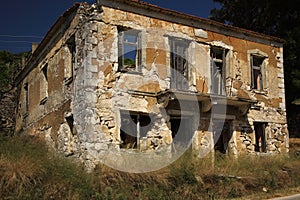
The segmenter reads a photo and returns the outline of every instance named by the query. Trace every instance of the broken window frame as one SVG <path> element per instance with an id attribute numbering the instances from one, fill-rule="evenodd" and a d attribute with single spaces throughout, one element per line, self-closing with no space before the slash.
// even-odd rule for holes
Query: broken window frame
<path id="1" fill-rule="evenodd" d="M 141 72 L 142 60 L 142 32 L 138 30 L 121 28 L 119 26 L 118 31 L 118 71 L 125 72 Z M 126 65 L 125 60 L 126 56 L 125 58 L 126 51 L 125 53 L 126 46 L 135 48 L 135 60 L 133 65 Z M 127 35 L 135 37 L 135 42 L 131 42 L 125 39 Z"/>
<path id="2" fill-rule="evenodd" d="M 189 40 L 171 37 L 169 37 L 170 49 L 170 66 L 172 70 L 171 71 L 171 89 L 180 90 L 188 90 L 189 88 L 189 70 L 188 53 L 190 41 Z"/>
<path id="3" fill-rule="evenodd" d="M 264 81 L 265 77 L 263 75 L 263 65 L 265 58 L 265 57 L 257 55 L 252 54 L 250 57 L 251 71 L 251 85 L 252 89 L 259 91 L 263 91 L 264 87 Z"/>
<path id="4" fill-rule="evenodd" d="M 211 90 L 213 94 L 220 95 L 226 95 L 226 58 L 228 51 L 229 50 L 221 47 L 212 46 L 211 49 L 210 53 L 211 63 Z M 216 85 L 215 78 L 216 77 L 218 83 Z M 221 57 L 221 59 L 219 55 L 223 56 Z"/>
<path id="5" fill-rule="evenodd" d="M 149 119 L 150 120 L 149 124 L 152 123 L 151 119 L 151 115 L 147 113 L 142 113 L 127 111 L 121 111 L 121 116 L 120 114 L 121 119 L 120 134 L 120 138 L 122 142 L 122 144 L 120 144 L 120 148 L 125 149 L 140 149 L 140 140 L 148 135 L 146 133 L 152 129 L 146 130 L 148 129 L 143 130 L 143 125 L 140 123 L 146 122 L 142 120 L 144 117 Z M 135 127 L 134 128 L 131 133 L 126 133 L 124 129 L 123 121 L 129 121 L 131 128 Z M 127 137 L 129 138 L 130 142 L 125 142 L 126 138 Z M 148 126 L 148 123 L 147 125 L 144 126 Z"/>
<path id="6" fill-rule="evenodd" d="M 41 94 L 40 99 L 41 97 L 40 101 L 40 105 L 44 105 L 46 102 L 48 98 L 48 63 L 47 63 L 41 68 L 42 78 L 40 82 L 41 83 L 40 88 L 40 96 Z M 43 86 L 44 90 L 42 90 L 41 86 Z"/>

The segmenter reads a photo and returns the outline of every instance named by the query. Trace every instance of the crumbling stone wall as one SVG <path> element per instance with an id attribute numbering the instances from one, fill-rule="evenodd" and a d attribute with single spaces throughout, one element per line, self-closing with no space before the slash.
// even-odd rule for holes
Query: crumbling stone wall
<path id="1" fill-rule="evenodd" d="M 174 151 L 174 135 L 172 135 L 172 116 L 184 116 L 191 121 L 189 131 L 192 136 L 192 146 L 200 158 L 214 152 L 219 138 L 214 129 L 214 121 L 223 121 L 229 124 L 228 135 L 218 134 L 223 137 L 223 151 L 234 156 L 243 153 L 256 153 L 255 123 L 264 123 L 265 129 L 266 153 L 282 153 L 288 151 L 288 132 L 286 126 L 282 44 L 271 45 L 268 38 L 253 39 L 249 36 L 240 36 L 232 35 L 232 31 L 203 28 L 197 23 L 193 25 L 181 22 L 182 18 L 176 15 L 169 19 L 158 12 L 155 18 L 143 9 L 138 13 L 133 5 L 116 8 L 112 5 L 93 5 L 81 4 L 78 8 L 67 15 L 68 23 L 63 25 L 61 31 L 50 44 L 51 48 L 42 52 L 37 64 L 21 82 L 17 120 L 17 130 L 24 129 L 28 134 L 40 135 L 45 138 L 49 145 L 68 156 L 74 156 L 82 160 L 88 168 L 93 168 L 100 162 L 109 158 L 114 163 L 126 165 L 122 152 L 132 152 L 132 149 L 123 148 L 124 141 L 121 137 L 123 114 L 147 115 L 151 120 L 151 125 L 145 136 L 138 139 L 139 151 L 147 153 L 151 152 Z M 118 38 L 120 28 L 138 30 L 141 34 L 141 70 L 137 72 L 119 71 Z M 172 78 L 170 37 L 188 41 L 186 60 L 189 64 L 187 89 L 183 91 L 173 91 L 171 86 Z M 224 76 L 226 93 L 222 96 L 213 94 L 212 87 L 211 57 L 212 47 L 226 50 L 226 56 L 223 61 L 226 65 Z M 264 77 L 263 81 L 264 89 L 259 91 L 252 88 L 250 59 L 252 54 L 263 56 Z M 26 108 L 26 83 L 29 89 L 29 104 Z M 223 113 L 218 111 L 218 105 L 224 109 Z M 71 50 L 70 43 L 75 46 L 75 51 Z M 54 28 L 62 25 L 57 23 Z"/>
<path id="2" fill-rule="evenodd" d="M 12 134 L 14 130 L 15 124 L 15 114 L 14 116 L 16 105 L 16 99 L 17 93 L 16 89 L 14 89 L 8 92 L 2 93 L 1 92 L 0 99 L 0 106 L 1 104 L 0 113 L 0 133 L 3 134 Z"/>

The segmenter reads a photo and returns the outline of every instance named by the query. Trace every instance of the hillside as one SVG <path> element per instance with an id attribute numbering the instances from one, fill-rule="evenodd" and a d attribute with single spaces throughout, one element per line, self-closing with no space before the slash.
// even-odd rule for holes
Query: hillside
<path id="1" fill-rule="evenodd" d="M 60 157 L 48 150 L 44 143 L 35 138 L 21 136 L 7 137 L 1 136 L 0 141 L 0 189 L 1 199 L 224 199 L 241 198 L 246 196 L 252 199 L 263 199 L 291 194 L 300 192 L 300 173 L 299 169 L 300 163 L 300 140 L 291 139 L 292 150 L 289 156 L 269 157 L 241 157 L 237 159 L 217 157 L 214 167 L 209 159 L 196 160 L 189 151 L 173 164 L 156 172 L 144 174 L 131 174 L 117 171 L 104 166 L 98 166 L 96 170 L 89 173 L 85 172 L 80 164 L 75 164 L 72 160 Z"/>

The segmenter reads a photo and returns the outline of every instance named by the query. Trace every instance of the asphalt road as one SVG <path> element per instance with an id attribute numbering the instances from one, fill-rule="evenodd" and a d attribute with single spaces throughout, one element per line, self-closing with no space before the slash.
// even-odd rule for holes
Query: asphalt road
<path id="1" fill-rule="evenodd" d="M 269 200 L 300 200 L 300 194 L 295 194 L 297 195 L 293 195 L 284 197 L 275 198 Z"/>

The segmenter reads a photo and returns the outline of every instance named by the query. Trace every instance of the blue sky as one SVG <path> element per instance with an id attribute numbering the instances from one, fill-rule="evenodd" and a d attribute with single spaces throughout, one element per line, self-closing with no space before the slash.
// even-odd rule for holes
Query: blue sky
<path id="1" fill-rule="evenodd" d="M 11 52 L 17 53 L 31 50 L 31 42 L 40 42 L 50 28 L 55 22 L 60 15 L 61 15 L 76 2 L 84 2 L 93 3 L 97 0 L 89 0 L 83 1 L 77 0 L 52 0 L 50 1 L 34 0 L 21 1 L 17 0 L 8 0 L 1 2 L 0 13 L 0 50 L 7 50 Z M 168 0 L 143 0 L 146 2 L 174 10 L 205 18 L 208 18 L 211 9 L 219 5 L 211 0 Z"/>

